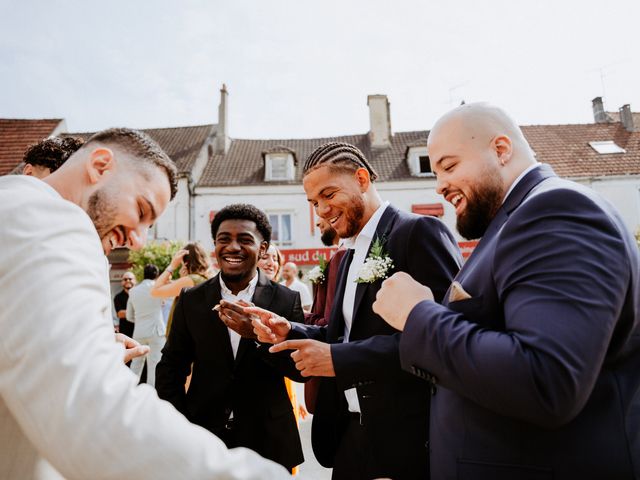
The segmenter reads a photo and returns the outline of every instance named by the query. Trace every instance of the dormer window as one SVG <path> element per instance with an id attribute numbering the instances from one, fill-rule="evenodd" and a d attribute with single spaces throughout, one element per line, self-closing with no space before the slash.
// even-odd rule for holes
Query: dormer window
<path id="1" fill-rule="evenodd" d="M 406 159 L 411 175 L 419 177 L 429 177 L 434 175 L 431 169 L 429 157 L 428 157 L 426 144 L 419 146 L 412 146 L 407 149 Z"/>
<path id="2" fill-rule="evenodd" d="M 277 147 L 263 153 L 265 169 L 265 181 L 289 181 L 294 180 L 296 159 L 293 151 L 285 147 Z"/>
<path id="3" fill-rule="evenodd" d="M 601 154 L 605 154 L 626 153 L 626 150 L 619 146 L 613 141 L 592 141 L 588 143 L 597 153 Z"/>

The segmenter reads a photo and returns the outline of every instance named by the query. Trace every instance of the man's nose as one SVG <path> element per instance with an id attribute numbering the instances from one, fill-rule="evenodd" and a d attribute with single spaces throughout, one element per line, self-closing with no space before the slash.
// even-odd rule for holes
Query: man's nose
<path id="1" fill-rule="evenodd" d="M 440 178 L 436 176 L 436 193 L 443 196 L 447 186 L 448 186 L 446 182 Z"/>

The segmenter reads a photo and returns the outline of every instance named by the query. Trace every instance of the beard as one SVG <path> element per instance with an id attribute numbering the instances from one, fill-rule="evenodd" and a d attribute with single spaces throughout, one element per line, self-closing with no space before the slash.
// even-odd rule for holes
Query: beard
<path id="1" fill-rule="evenodd" d="M 359 195 L 354 195 L 350 200 L 351 207 L 343 213 L 347 224 L 345 235 L 340 235 L 336 232 L 341 238 L 350 238 L 355 236 L 361 229 L 365 225 L 362 225 L 362 220 L 364 216 L 365 208 L 364 200 Z"/>
<path id="2" fill-rule="evenodd" d="M 502 183 L 497 172 L 491 171 L 487 171 L 483 177 L 484 182 L 478 185 L 478 188 L 472 189 L 469 196 L 466 199 L 467 205 L 465 209 L 457 218 L 456 227 L 461 236 L 468 240 L 477 239 L 482 237 L 496 214 L 502 203 L 502 198 L 503 194 Z"/>
<path id="3" fill-rule="evenodd" d="M 326 229 L 321 233 L 321 241 L 325 246 L 330 247 L 334 245 L 337 236 L 337 232 L 331 227 L 330 227 Z"/>
<path id="4" fill-rule="evenodd" d="M 101 240 L 111 231 L 114 226 L 115 220 L 117 213 L 117 208 L 115 204 L 109 201 L 109 198 L 117 198 L 109 194 L 104 187 L 102 189 L 98 190 L 91 195 L 88 201 L 87 213 L 94 225 Z"/>

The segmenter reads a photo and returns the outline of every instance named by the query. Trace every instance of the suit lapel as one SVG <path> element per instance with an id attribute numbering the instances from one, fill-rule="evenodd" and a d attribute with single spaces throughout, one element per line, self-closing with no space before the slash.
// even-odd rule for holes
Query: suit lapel
<path id="1" fill-rule="evenodd" d="M 377 239 L 388 239 L 398 213 L 397 210 L 390 205 L 389 204 L 381 217 L 376 229 L 376 232 L 367 252 L 365 259 L 369 256 L 373 242 Z M 352 318 L 352 324 L 351 331 L 353 331 L 354 326 L 357 316 L 358 311 L 365 293 L 368 288 L 371 288 L 371 284 L 365 283 L 359 283 L 356 288 L 353 313 Z"/>
<path id="2" fill-rule="evenodd" d="M 486 245 L 490 244 L 492 239 L 500 230 L 510 215 L 525 199 L 532 190 L 545 179 L 555 176 L 554 172 L 550 166 L 542 163 L 541 165 L 527 173 L 518 183 L 509 194 L 488 227 L 485 233 L 472 253 L 456 277 L 456 279 L 461 280 L 465 277 L 468 272 L 472 271 L 477 259 L 481 258 L 481 254 Z M 448 298 L 449 292 L 444 297 Z"/>
<path id="3" fill-rule="evenodd" d="M 258 269 L 258 282 L 251 301 L 257 306 L 263 308 L 268 309 L 272 302 L 273 297 L 275 293 L 275 289 L 268 278 Z M 239 344 L 235 360 L 235 365 L 237 366 L 244 355 L 248 348 L 254 345 L 255 341 L 252 339 L 241 338 Z"/>

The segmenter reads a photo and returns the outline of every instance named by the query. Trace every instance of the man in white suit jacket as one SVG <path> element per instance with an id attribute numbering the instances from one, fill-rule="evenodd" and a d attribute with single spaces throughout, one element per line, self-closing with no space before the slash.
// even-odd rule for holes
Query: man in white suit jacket
<path id="1" fill-rule="evenodd" d="M 154 389 L 144 384 L 136 387 L 136 378 L 123 363 L 123 347 L 114 341 L 108 281 L 108 267 L 104 255 L 117 246 L 141 247 L 146 238 L 146 231 L 176 193 L 175 167 L 163 151 L 146 135 L 129 129 L 112 129 L 96 134 L 56 172 L 43 181 L 25 176 L 8 176 L 0 179 L 0 387 L 0 478 L 137 479 L 213 478 L 238 479 L 287 478 L 286 470 L 246 449 L 228 450 L 218 438 L 189 422 L 168 403 L 158 399 Z"/>

